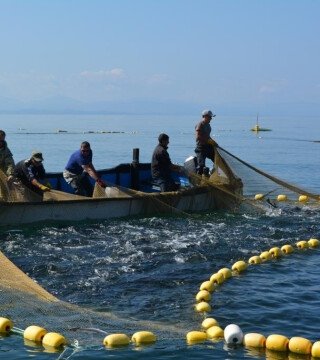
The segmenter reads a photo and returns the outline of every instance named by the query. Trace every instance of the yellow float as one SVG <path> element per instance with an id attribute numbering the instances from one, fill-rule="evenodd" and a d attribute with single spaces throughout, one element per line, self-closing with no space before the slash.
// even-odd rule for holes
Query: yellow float
<path id="1" fill-rule="evenodd" d="M 61 334 L 54 332 L 50 332 L 45 334 L 42 340 L 42 345 L 45 347 L 54 348 L 56 349 L 64 345 L 66 345 L 66 340 Z"/>
<path id="2" fill-rule="evenodd" d="M 312 345 L 311 341 L 302 337 L 292 337 L 289 342 L 289 350 L 294 353 L 300 354 L 304 354 L 306 355 L 311 353 Z"/>
<path id="3" fill-rule="evenodd" d="M 188 344 L 192 344 L 202 342 L 206 340 L 207 340 L 207 335 L 205 332 L 197 331 L 191 331 L 187 333 L 186 338 Z"/>
<path id="4" fill-rule="evenodd" d="M 224 336 L 224 330 L 218 326 L 216 325 L 214 326 L 212 326 L 206 330 L 207 337 L 210 339 L 223 338 Z"/>
<path id="5" fill-rule="evenodd" d="M 289 244 L 285 244 L 287 245 L 284 245 L 281 247 L 281 251 L 285 254 L 289 254 L 293 252 L 294 251 L 293 247 Z"/>
<path id="6" fill-rule="evenodd" d="M 152 332 L 146 331 L 140 331 L 133 334 L 131 339 L 136 345 L 152 343 L 156 341 L 156 337 Z"/>
<path id="7" fill-rule="evenodd" d="M 203 282 L 200 287 L 200 290 L 206 290 L 210 292 L 210 293 L 214 291 L 215 285 L 214 283 L 208 280 L 208 281 Z"/>
<path id="8" fill-rule="evenodd" d="M 40 327 L 35 325 L 31 325 L 25 329 L 23 335 L 25 339 L 30 341 L 37 342 L 42 342 L 44 336 L 46 335 L 47 331 L 46 329 Z"/>
<path id="9" fill-rule="evenodd" d="M 196 304 L 195 308 L 197 312 L 209 312 L 211 311 L 211 307 L 210 304 L 204 301 L 201 302 L 197 304 Z"/>
<path id="10" fill-rule="evenodd" d="M 202 324 L 202 328 L 207 329 L 213 326 L 219 326 L 219 324 L 216 319 L 212 318 L 207 318 L 203 320 Z"/>
<path id="11" fill-rule="evenodd" d="M 248 261 L 248 263 L 252 265 L 256 264 L 260 264 L 262 262 L 262 258 L 261 260 L 260 256 L 252 256 Z"/>
<path id="12" fill-rule="evenodd" d="M 12 330 L 13 326 L 13 322 L 9 319 L 2 317 L 0 317 L 0 333 L 8 333 Z"/>
<path id="13" fill-rule="evenodd" d="M 265 251 L 261 253 L 260 256 L 261 260 L 264 262 L 271 259 L 272 257 L 272 256 L 269 251 Z"/>
<path id="14" fill-rule="evenodd" d="M 254 198 L 254 199 L 258 201 L 263 200 L 264 196 L 263 194 L 259 193 L 260 194 L 256 194 Z"/>
<path id="15" fill-rule="evenodd" d="M 311 353 L 312 357 L 316 358 L 320 358 L 320 341 L 316 341 L 312 346 Z"/>
<path id="16" fill-rule="evenodd" d="M 289 339 L 286 337 L 282 335 L 276 334 L 272 334 L 274 335 L 269 335 L 266 340 L 266 348 L 269 350 L 277 351 L 281 351 L 282 352 L 287 351 L 289 342 Z"/>
<path id="17" fill-rule="evenodd" d="M 196 296 L 196 300 L 197 302 L 206 301 L 210 301 L 211 299 L 211 295 L 209 291 L 206 290 L 202 290 L 198 292 Z"/>
<path id="18" fill-rule="evenodd" d="M 233 271 L 237 271 L 238 273 L 242 272 L 247 269 L 247 263 L 241 260 L 233 264 L 232 269 Z"/>
<path id="19" fill-rule="evenodd" d="M 223 283 L 225 279 L 223 274 L 218 272 L 216 273 L 215 273 L 210 277 L 210 281 L 215 284 L 218 285 L 222 284 Z"/>
<path id="20" fill-rule="evenodd" d="M 232 271 L 228 268 L 223 268 L 219 270 L 218 273 L 222 273 L 224 277 L 225 280 L 232 277 Z"/>
<path id="21" fill-rule="evenodd" d="M 300 195 L 298 199 L 299 202 L 304 202 L 304 203 L 309 201 L 309 197 L 306 195 Z"/>
<path id="22" fill-rule="evenodd" d="M 270 249 L 269 252 L 273 258 L 277 258 L 282 256 L 282 252 L 280 248 L 278 247 L 274 247 Z"/>
<path id="23" fill-rule="evenodd" d="M 298 249 L 307 249 L 309 246 L 308 242 L 304 240 L 302 240 L 298 242 L 297 241 L 296 245 Z"/>
<path id="24" fill-rule="evenodd" d="M 264 348 L 266 343 L 266 339 L 264 335 L 257 333 L 248 333 L 244 335 L 243 343 L 245 347 L 262 348 Z"/>
<path id="25" fill-rule="evenodd" d="M 287 200 L 287 196 L 283 194 L 281 194 L 277 196 L 277 201 L 282 202 Z"/>
<path id="26" fill-rule="evenodd" d="M 126 334 L 120 333 L 114 333 L 116 334 L 111 334 L 106 336 L 103 341 L 103 344 L 106 346 L 110 347 L 125 346 L 129 344 L 130 343 L 130 339 Z"/>
<path id="27" fill-rule="evenodd" d="M 309 247 L 318 247 L 320 243 L 320 242 L 319 240 L 315 238 L 310 238 L 312 239 L 308 240 L 308 243 Z"/>

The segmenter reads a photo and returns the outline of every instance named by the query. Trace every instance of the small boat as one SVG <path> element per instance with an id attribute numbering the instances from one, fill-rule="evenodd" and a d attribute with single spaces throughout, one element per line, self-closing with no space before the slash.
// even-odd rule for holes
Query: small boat
<path id="1" fill-rule="evenodd" d="M 252 129 L 251 127 L 251 131 L 255 132 L 266 131 L 271 131 L 271 129 L 265 128 L 261 128 L 259 125 L 258 116 L 257 114 L 256 124 Z"/>
<path id="2" fill-rule="evenodd" d="M 105 189 L 97 186 L 103 193 L 94 194 L 92 198 L 74 195 L 71 186 L 66 183 L 61 172 L 48 173 L 47 177 L 52 188 L 50 192 L 44 193 L 44 198 L 37 201 L 32 200 L 24 201 L 7 199 L 3 196 L 0 202 L 0 226 L 8 226 L 44 222 L 62 223 L 69 222 L 77 222 L 89 220 L 101 220 L 137 216 L 153 216 L 165 214 L 181 214 L 222 209 L 234 209 L 239 201 L 230 192 L 230 183 L 226 193 L 220 186 L 213 186 L 207 181 L 198 178 L 194 182 L 190 176 L 173 173 L 175 181 L 180 183 L 180 190 L 171 192 L 162 192 L 151 182 L 151 163 L 139 163 L 139 149 L 134 149 L 134 157 L 132 163 L 121 164 L 115 167 L 98 171 L 101 177 L 109 186 Z M 0 181 L 1 188 L 5 183 Z"/>

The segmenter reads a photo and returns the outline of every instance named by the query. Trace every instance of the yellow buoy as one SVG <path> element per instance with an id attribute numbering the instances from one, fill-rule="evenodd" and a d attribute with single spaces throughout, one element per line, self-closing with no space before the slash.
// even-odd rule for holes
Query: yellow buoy
<path id="1" fill-rule="evenodd" d="M 152 343 L 156 341 L 156 337 L 152 332 L 146 331 L 140 331 L 133 334 L 131 340 L 137 345 L 143 344 Z"/>
<path id="2" fill-rule="evenodd" d="M 232 269 L 234 271 L 236 271 L 240 273 L 241 272 L 245 270 L 246 270 L 247 266 L 247 265 L 244 261 L 240 260 L 233 264 Z"/>
<path id="3" fill-rule="evenodd" d="M 231 277 L 232 277 L 232 273 L 230 269 L 228 268 L 223 268 L 219 270 L 218 273 L 222 273 L 224 277 L 225 280 Z"/>
<path id="4" fill-rule="evenodd" d="M 217 325 L 213 325 L 215 326 L 212 326 L 206 330 L 207 336 L 209 339 L 222 338 L 224 337 L 224 330 L 218 326 Z"/>
<path id="5" fill-rule="evenodd" d="M 188 344 L 192 344 L 205 341 L 206 339 L 207 341 L 207 335 L 205 332 L 197 331 L 191 331 L 187 333 L 186 338 Z"/>
<path id="6" fill-rule="evenodd" d="M 277 247 L 274 247 L 270 249 L 269 252 L 273 258 L 276 258 L 281 256 L 282 254 L 282 253 L 281 249 Z"/>
<path id="7" fill-rule="evenodd" d="M 300 195 L 298 199 L 299 202 L 307 202 L 309 199 L 310 198 L 306 195 Z"/>
<path id="8" fill-rule="evenodd" d="M 264 335 L 257 333 L 247 333 L 249 334 L 245 334 L 244 337 L 243 342 L 244 346 L 248 347 L 261 348 L 265 347 L 266 341 L 266 339 Z"/>
<path id="9" fill-rule="evenodd" d="M 60 334 L 55 332 L 51 332 L 45 334 L 42 341 L 42 345 L 45 347 L 51 347 L 56 349 L 64 345 L 66 345 L 66 339 Z"/>
<path id="10" fill-rule="evenodd" d="M 262 261 L 263 260 L 259 257 L 261 256 L 252 256 L 248 261 L 249 264 L 260 264 Z"/>
<path id="11" fill-rule="evenodd" d="M 213 292 L 215 288 L 215 284 L 212 282 L 208 280 L 208 281 L 203 282 L 200 287 L 200 290 L 206 290 L 210 292 Z"/>
<path id="12" fill-rule="evenodd" d="M 116 334 L 111 334 L 106 336 L 103 341 L 103 344 L 106 346 L 110 347 L 125 346 L 129 344 L 130 343 L 130 339 L 126 334 L 120 333 L 114 333 Z"/>
<path id="13" fill-rule="evenodd" d="M 280 202 L 285 201 L 287 200 L 287 196 L 283 194 L 281 194 L 277 196 L 277 200 Z"/>
<path id="14" fill-rule="evenodd" d="M 197 302 L 206 301 L 210 301 L 211 299 L 211 295 L 209 291 L 206 290 L 202 290 L 198 292 L 196 296 L 196 300 Z"/>
<path id="15" fill-rule="evenodd" d="M 272 255 L 268 252 L 270 251 L 265 251 L 261 253 L 260 256 L 260 257 L 263 262 L 271 259 L 272 257 Z"/>
<path id="16" fill-rule="evenodd" d="M 292 337 L 289 342 L 289 350 L 294 353 L 301 354 L 309 354 L 311 353 L 312 345 L 311 341 L 305 338 L 301 337 Z"/>
<path id="17" fill-rule="evenodd" d="M 273 335 L 269 335 L 266 340 L 266 348 L 270 350 L 277 351 L 287 351 L 288 346 L 289 342 L 288 338 L 282 335 L 274 334 Z"/>
<path id="18" fill-rule="evenodd" d="M 202 328 L 207 329 L 213 326 L 219 326 L 219 325 L 216 319 L 212 318 L 207 318 L 203 320 L 202 324 Z"/>
<path id="19" fill-rule="evenodd" d="M 225 279 L 223 274 L 216 272 L 218 273 L 214 273 L 210 278 L 210 281 L 217 285 L 219 285 L 223 283 Z"/>
<path id="20" fill-rule="evenodd" d="M 297 241 L 296 245 L 298 248 L 299 249 L 307 249 L 309 246 L 308 242 L 304 240 L 302 240 L 298 242 Z"/>
<path id="21" fill-rule="evenodd" d="M 31 325 L 24 330 L 24 334 L 23 335 L 26 340 L 29 340 L 35 342 L 42 342 L 43 338 L 47 332 L 47 330 L 38 326 L 34 325 Z"/>
<path id="22" fill-rule="evenodd" d="M 9 319 L 2 317 L 0 317 L 0 333 L 8 333 L 12 330 L 13 326 L 13 322 Z"/>
<path id="23" fill-rule="evenodd" d="M 196 304 L 195 308 L 197 312 L 209 312 L 211 311 L 211 307 L 210 304 L 204 301 L 201 302 L 197 304 Z"/>
<path id="24" fill-rule="evenodd" d="M 320 243 L 320 242 L 319 240 L 315 238 L 310 238 L 312 239 L 308 240 L 308 243 L 309 247 L 318 247 Z"/>
<path id="25" fill-rule="evenodd" d="M 312 357 L 316 358 L 320 358 L 320 341 L 317 341 L 313 343 L 311 353 Z"/>
<path id="26" fill-rule="evenodd" d="M 263 194 L 259 193 L 260 194 L 256 194 L 254 198 L 255 200 L 260 201 L 258 200 L 263 200 L 264 196 Z"/>
<path id="27" fill-rule="evenodd" d="M 293 252 L 294 251 L 293 247 L 289 244 L 285 244 L 287 245 L 284 245 L 281 247 L 281 251 L 285 254 L 289 254 Z"/>

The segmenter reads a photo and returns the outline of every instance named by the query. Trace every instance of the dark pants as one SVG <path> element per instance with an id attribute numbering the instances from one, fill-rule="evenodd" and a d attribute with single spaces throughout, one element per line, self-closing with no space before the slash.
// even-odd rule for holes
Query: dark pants
<path id="1" fill-rule="evenodd" d="M 70 185 L 75 189 L 75 194 L 89 197 L 92 197 L 93 193 L 93 186 L 90 181 L 89 176 L 86 172 L 84 172 L 79 176 L 75 178 L 75 179 L 71 181 Z"/>
<path id="2" fill-rule="evenodd" d="M 203 169 L 205 166 L 205 162 L 206 158 L 209 158 L 214 163 L 215 152 L 213 146 L 208 144 L 204 144 L 206 145 L 197 145 L 195 151 L 197 158 L 197 167 L 196 169 L 198 174 L 201 175 L 203 174 Z"/>
<path id="3" fill-rule="evenodd" d="M 156 178 L 158 179 L 153 179 L 153 182 L 160 187 L 161 192 L 176 191 L 180 188 L 179 184 L 176 184 L 172 178 Z"/>

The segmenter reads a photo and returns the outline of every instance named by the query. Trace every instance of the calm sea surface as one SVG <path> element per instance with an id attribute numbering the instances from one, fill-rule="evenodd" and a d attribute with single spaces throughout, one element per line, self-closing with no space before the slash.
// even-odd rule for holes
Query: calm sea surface
<path id="1" fill-rule="evenodd" d="M 98 359 L 111 358 L 122 359 L 266 359 L 266 352 L 251 352 L 241 347 L 229 348 L 222 342 L 208 342 L 192 346 L 185 344 L 185 333 L 199 329 L 203 318 L 193 311 L 193 307 L 200 284 L 222 267 L 231 267 L 235 261 L 248 258 L 272 247 L 315 237 L 320 239 L 320 210 L 306 206 L 302 208 L 293 206 L 282 211 L 270 211 L 264 215 L 218 212 L 189 217 L 140 218 L 55 226 L 29 226 L 2 229 L 0 250 L 25 272 L 61 300 L 103 312 L 112 312 L 120 318 L 162 323 L 164 328 L 175 323 L 182 335 L 162 334 L 154 345 L 136 349 L 132 346 L 123 349 L 109 350 L 101 346 L 85 347 L 73 354 L 47 353 L 40 347 L 36 348 L 26 345 L 20 336 L 0 337 L 0 358 L 24 359 L 30 357 L 38 359 Z M 165 131 L 170 137 L 169 152 L 173 162 L 182 163 L 189 156 L 194 154 L 194 127 L 198 119 L 192 116 L 171 117 L 167 116 L 73 115 L 0 115 L 0 127 L 7 132 L 7 141 L 16 161 L 27 158 L 33 149 L 42 150 L 45 160 L 44 164 L 47 171 L 62 171 L 71 153 L 79 148 L 80 142 L 86 140 L 90 142 L 94 152 L 95 168 L 107 168 L 132 160 L 132 148 L 140 148 L 140 162 L 149 162 L 159 134 Z M 289 337 L 302 336 L 314 341 L 319 340 L 319 324 L 318 320 L 320 279 L 318 267 L 320 250 L 297 251 L 292 255 L 249 268 L 247 272 L 226 282 L 213 295 L 211 316 L 217 319 L 223 328 L 230 323 L 237 323 L 244 332 L 260 332 L 266 336 L 276 333 Z M 320 194 L 320 118 L 261 118 L 259 125 L 273 130 L 256 134 L 249 130 L 255 125 L 255 118 L 218 117 L 212 122 L 213 134 L 219 145 L 252 165 L 301 187 Z M 278 359 L 289 359 L 285 356 Z"/>

